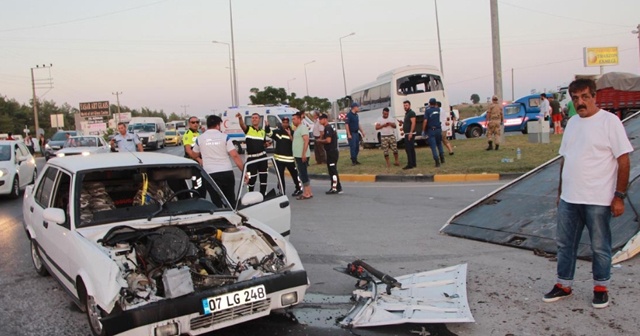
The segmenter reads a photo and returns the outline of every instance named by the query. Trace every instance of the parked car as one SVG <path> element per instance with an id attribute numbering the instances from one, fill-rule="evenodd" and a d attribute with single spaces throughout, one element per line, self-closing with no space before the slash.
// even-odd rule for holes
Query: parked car
<path id="1" fill-rule="evenodd" d="M 12 136 L 13 140 L 20 141 L 22 141 L 23 143 L 24 139 L 23 136 L 19 134 L 12 134 Z M 8 133 L 4 133 L 0 134 L 0 140 L 7 140 L 8 136 Z"/>
<path id="2" fill-rule="evenodd" d="M 71 136 L 75 136 L 79 135 L 79 131 L 69 130 L 60 130 L 55 133 L 47 142 L 45 146 L 45 159 L 48 161 L 50 158 L 55 157 L 55 152 L 59 150 L 63 147 L 65 142 L 66 142 L 67 138 L 66 134 L 69 134 Z"/>
<path id="3" fill-rule="evenodd" d="M 334 128 L 337 134 L 338 138 L 338 146 L 348 146 L 348 140 L 346 130 L 346 126 L 344 122 L 340 121 L 336 122 L 330 122 L 330 123 Z"/>
<path id="4" fill-rule="evenodd" d="M 86 156 L 96 154 L 110 153 L 110 148 L 103 138 L 98 136 L 71 136 L 61 149 L 56 152 L 56 157 L 62 157 L 76 155 L 81 155 Z"/>
<path id="5" fill-rule="evenodd" d="M 0 195 L 8 195 L 14 199 L 19 197 L 21 190 L 25 190 L 26 186 L 35 182 L 37 175 L 37 170 L 35 160 L 23 142 L 14 140 L 2 140 L 0 143 Z"/>
<path id="6" fill-rule="evenodd" d="M 86 315 L 93 335 L 198 335 L 268 315 L 273 310 L 292 306 L 302 301 L 309 283 L 296 249 L 283 237 L 289 234 L 291 214 L 288 198 L 282 192 L 280 179 L 272 178 L 269 193 L 248 192 L 243 184 L 238 190 L 243 193 L 236 204 L 230 204 L 210 177 L 195 161 L 167 154 L 146 153 L 114 153 L 106 160 L 100 156 L 57 158 L 49 160 L 36 184 L 26 189 L 23 206 L 25 230 L 30 241 L 32 261 L 37 274 L 54 276 Z M 265 158 L 252 163 L 274 165 L 273 158 Z"/>
<path id="7" fill-rule="evenodd" d="M 166 145 L 170 145 L 181 146 L 182 144 L 182 137 L 178 131 L 176 130 L 169 130 L 165 131 L 165 143 Z"/>

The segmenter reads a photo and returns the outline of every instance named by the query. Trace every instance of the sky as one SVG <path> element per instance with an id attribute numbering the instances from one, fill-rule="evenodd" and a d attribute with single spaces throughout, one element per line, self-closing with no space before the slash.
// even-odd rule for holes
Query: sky
<path id="1" fill-rule="evenodd" d="M 115 104 L 117 91 L 123 106 L 203 116 L 231 106 L 228 46 L 211 41 L 231 42 L 229 0 L 120 0 L 98 1 L 76 0 L 3 0 L 0 15 L 0 95 L 28 104 L 32 96 L 30 67 L 53 64 L 51 68 L 35 68 L 38 99 L 53 100 L 59 105 L 65 102 L 75 107 L 81 102 L 108 100 Z M 308 94 L 335 100 L 344 95 L 339 38 L 352 33 L 356 34 L 342 39 L 345 72 L 348 90 L 374 80 L 380 73 L 407 65 L 427 64 L 439 66 L 434 0 L 231 0 L 232 5 L 239 100 L 241 105 L 249 103 L 250 88 L 270 86 L 288 88 L 299 96 Z M 619 65 L 604 67 L 605 72 L 616 71 L 640 73 L 639 36 L 631 32 L 640 24 L 640 0 L 610 0 L 605 2 L 592 0 L 499 0 L 499 11 L 504 98 L 511 99 L 512 68 L 515 99 L 532 91 L 552 90 L 569 83 L 575 74 L 597 74 L 600 68 L 583 66 L 583 48 L 617 46 L 619 51 Z M 439 0 L 437 4 L 441 39 L 445 90 L 452 103 L 469 102 L 470 94 L 477 93 L 483 98 L 493 95 L 493 75 L 489 0 Z M 47 78 L 53 78 L 53 88 L 46 86 Z"/>

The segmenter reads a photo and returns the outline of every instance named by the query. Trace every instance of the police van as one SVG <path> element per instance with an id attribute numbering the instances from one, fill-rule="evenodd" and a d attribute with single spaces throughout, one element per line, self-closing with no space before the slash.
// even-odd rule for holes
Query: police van
<path id="1" fill-rule="evenodd" d="M 229 108 L 223 112 L 221 116 L 222 120 L 221 128 L 221 132 L 228 134 L 239 153 L 243 153 L 245 147 L 245 134 L 240 126 L 236 115 L 240 112 L 246 126 L 251 126 L 251 116 L 256 112 L 260 117 L 261 126 L 264 126 L 265 118 L 270 128 L 274 129 L 281 126 L 283 117 L 288 117 L 293 128 L 292 116 L 300 110 L 286 105 L 249 105 Z M 313 127 L 313 121 L 305 116 L 302 122 L 309 128 L 310 143 L 313 143 L 313 136 L 311 131 Z"/>

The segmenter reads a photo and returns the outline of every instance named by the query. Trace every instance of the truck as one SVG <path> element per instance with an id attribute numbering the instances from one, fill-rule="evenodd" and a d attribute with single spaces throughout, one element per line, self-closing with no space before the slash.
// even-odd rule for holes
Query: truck
<path id="1" fill-rule="evenodd" d="M 616 114 L 622 119 L 624 119 L 636 112 L 640 110 L 640 76 L 631 73 L 615 72 L 611 72 L 602 75 L 596 82 L 596 104 L 601 108 Z"/>
<path id="2" fill-rule="evenodd" d="M 510 104 L 503 106 L 504 122 L 504 132 L 519 131 L 526 135 L 527 132 L 527 121 L 536 121 L 542 117 L 539 106 L 540 102 L 540 93 L 536 94 L 528 95 L 520 98 Z M 473 138 L 482 136 L 487 131 L 486 111 L 479 116 L 467 118 L 459 121 L 456 127 L 456 132 L 464 135 L 468 138 Z M 555 94 L 553 93 L 547 93 L 547 96 Z"/>

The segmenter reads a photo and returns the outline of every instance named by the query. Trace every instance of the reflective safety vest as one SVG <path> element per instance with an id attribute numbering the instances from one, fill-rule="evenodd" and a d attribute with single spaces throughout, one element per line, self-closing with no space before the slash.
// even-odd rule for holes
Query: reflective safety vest
<path id="1" fill-rule="evenodd" d="M 265 151 L 266 131 L 263 129 L 257 129 L 252 126 L 247 126 L 245 141 L 246 145 L 246 150 L 248 155 L 259 154 L 264 153 Z"/>
<path id="2" fill-rule="evenodd" d="M 292 143 L 292 139 L 287 133 L 284 129 L 276 129 L 276 130 L 269 132 L 268 135 L 270 137 L 275 141 L 276 146 L 275 151 L 273 156 L 275 160 L 283 162 L 296 162 L 293 156 Z M 290 129 L 291 134 L 293 135 L 293 131 L 294 130 Z"/>

